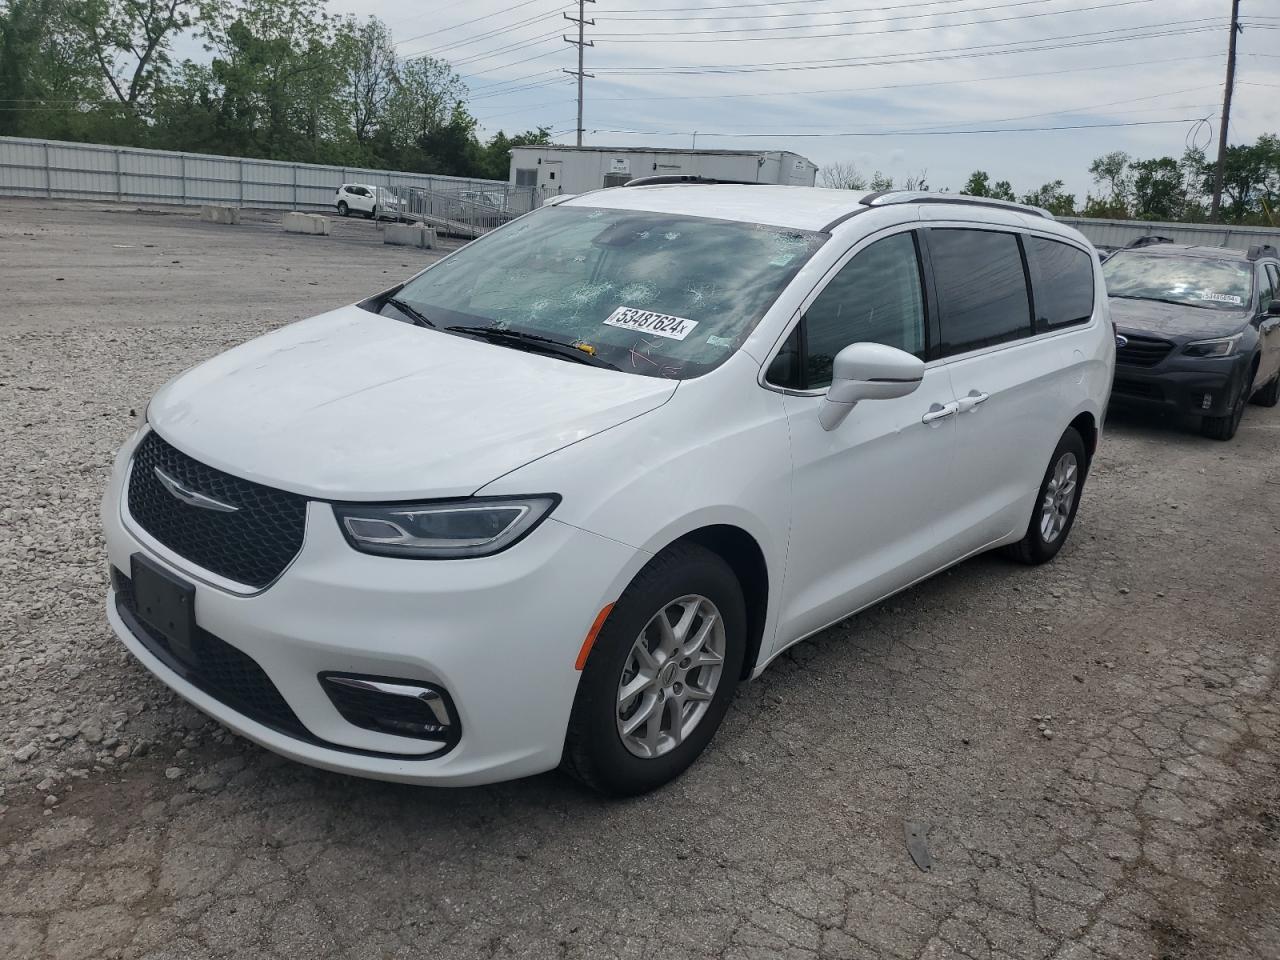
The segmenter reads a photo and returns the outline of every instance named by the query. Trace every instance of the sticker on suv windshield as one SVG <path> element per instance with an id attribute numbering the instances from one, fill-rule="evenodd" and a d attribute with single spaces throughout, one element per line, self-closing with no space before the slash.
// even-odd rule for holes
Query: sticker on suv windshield
<path id="1" fill-rule="evenodd" d="M 1226 303 L 1239 306 L 1243 304 L 1243 299 L 1237 295 L 1223 294 L 1201 291 L 1196 296 L 1197 299 L 1209 301 Z"/>
<path id="2" fill-rule="evenodd" d="M 676 340 L 684 340 L 697 325 L 697 321 L 629 307 L 619 307 L 607 318 L 603 321 L 604 324 Z"/>

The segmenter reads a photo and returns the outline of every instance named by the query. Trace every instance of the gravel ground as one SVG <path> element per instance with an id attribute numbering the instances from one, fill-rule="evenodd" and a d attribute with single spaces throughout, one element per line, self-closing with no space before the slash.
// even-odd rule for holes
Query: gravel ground
<path id="1" fill-rule="evenodd" d="M 1113 418 L 1070 543 L 1053 565 L 1030 570 L 990 557 L 976 559 L 801 644 L 740 693 L 711 751 L 679 782 L 645 799 L 605 803 L 556 774 L 481 789 L 438 791 L 356 780 L 295 765 L 246 743 L 174 698 L 127 655 L 106 627 L 98 500 L 112 456 L 154 389 L 181 369 L 269 328 L 361 297 L 418 268 L 431 254 L 381 246 L 373 224 L 339 221 L 331 238 L 284 236 L 273 213 L 228 228 L 198 223 L 190 211 L 0 199 L 0 476 L 6 492 L 0 523 L 0 955 L 7 957 L 700 957 L 1159 958 L 1280 958 L 1280 710 L 1274 546 L 1280 527 L 1280 412 L 1250 407 L 1237 440 L 1222 445 L 1149 419 Z M 905 844 L 904 821 L 925 823 L 933 868 L 918 870 Z"/>

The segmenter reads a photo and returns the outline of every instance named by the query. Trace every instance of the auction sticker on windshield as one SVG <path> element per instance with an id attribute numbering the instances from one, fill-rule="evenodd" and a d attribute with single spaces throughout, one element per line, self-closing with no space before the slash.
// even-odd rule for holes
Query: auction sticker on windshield
<path id="1" fill-rule="evenodd" d="M 628 307 L 619 307 L 607 318 L 603 321 L 604 324 L 677 340 L 684 340 L 697 325 L 697 321 Z"/>

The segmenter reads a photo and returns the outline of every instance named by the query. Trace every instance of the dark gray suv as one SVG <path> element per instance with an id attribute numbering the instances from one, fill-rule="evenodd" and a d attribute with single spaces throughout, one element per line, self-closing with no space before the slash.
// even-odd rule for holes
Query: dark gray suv
<path id="1" fill-rule="evenodd" d="M 1160 238 L 1145 238 L 1109 257 L 1103 267 L 1117 339 L 1117 364 L 1111 403 L 1159 408 L 1199 416 L 1204 435 L 1227 441 L 1235 435 L 1248 400 L 1270 408 L 1280 399 L 1280 254 L 1273 246 L 1257 246 L 1245 251 L 1175 244 Z"/>

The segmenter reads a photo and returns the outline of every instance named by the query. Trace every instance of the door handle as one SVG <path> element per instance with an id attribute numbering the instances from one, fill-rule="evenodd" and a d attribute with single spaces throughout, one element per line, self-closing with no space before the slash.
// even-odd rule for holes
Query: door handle
<path id="1" fill-rule="evenodd" d="M 989 399 L 989 394 L 979 392 L 975 390 L 970 392 L 967 396 L 960 398 L 958 402 L 958 408 L 960 413 L 972 412 L 979 405 Z"/>
<path id="2" fill-rule="evenodd" d="M 926 424 L 934 424 L 946 418 L 956 415 L 959 411 L 960 407 L 957 402 L 952 401 L 945 404 L 933 404 L 928 411 L 922 417 L 922 422 Z"/>

